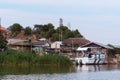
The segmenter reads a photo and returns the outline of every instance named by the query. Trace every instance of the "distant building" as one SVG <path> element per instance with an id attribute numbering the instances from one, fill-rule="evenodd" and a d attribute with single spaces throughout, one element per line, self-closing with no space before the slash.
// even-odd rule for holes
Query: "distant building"
<path id="1" fill-rule="evenodd" d="M 82 54 L 80 49 L 82 48 L 80 47 L 89 48 L 90 46 L 91 50 L 93 47 L 93 50 L 90 51 L 94 51 L 93 52 L 97 50 L 98 51 L 103 51 L 101 52 L 107 55 L 109 49 L 110 50 L 114 48 L 111 47 L 97 42 L 91 42 L 89 43 L 88 43 L 84 45 L 77 48 L 77 52 L 78 50 L 77 55 L 78 56 L 82 56 L 83 52 Z M 80 51 L 80 52 L 79 53 L 79 51 Z"/>
<path id="2" fill-rule="evenodd" d="M 56 41 L 52 43 L 51 46 L 52 49 L 60 49 L 62 44 L 62 42 L 60 41 Z"/>
<path id="3" fill-rule="evenodd" d="M 0 31 L 2 31 L 4 36 L 7 38 L 8 33 L 7 32 L 6 28 L 2 26 L 0 26 Z"/>
<path id="4" fill-rule="evenodd" d="M 86 44 L 80 47 L 98 47 L 104 49 L 114 49 L 112 47 L 99 43 L 95 42 L 91 42 L 87 44 Z"/>
<path id="5" fill-rule="evenodd" d="M 81 47 L 96 47 L 101 48 L 103 52 L 107 53 L 108 50 L 113 49 L 112 47 L 99 43 L 95 42 L 91 42 L 91 43 L 86 44 Z"/>
<path id="6" fill-rule="evenodd" d="M 84 38 L 70 38 L 63 41 L 63 46 L 67 48 L 67 47 L 70 48 L 76 48 L 84 45 L 88 43 L 90 43 L 90 41 Z"/>
<path id="7" fill-rule="evenodd" d="M 1 26 L 0 25 L 0 30 L 6 31 L 6 28 Z"/>
<path id="8" fill-rule="evenodd" d="M 39 40 L 32 43 L 33 49 L 33 51 L 37 54 L 41 54 L 46 52 L 49 47 L 50 49 L 50 43 L 47 39 L 43 38 L 39 39 Z"/>
<path id="9" fill-rule="evenodd" d="M 36 47 L 50 47 L 50 44 L 48 40 L 44 38 L 40 39 L 34 42 L 33 43 L 32 45 Z"/>
<path id="10" fill-rule="evenodd" d="M 61 53 L 62 53 L 71 57 L 75 56 L 76 50 L 77 48 L 84 45 L 88 43 L 90 43 L 90 41 L 84 38 L 71 38 L 64 40 L 62 44 Z"/>
<path id="11" fill-rule="evenodd" d="M 51 46 L 51 50 L 54 52 L 60 52 L 62 44 L 62 42 L 60 41 L 56 41 L 52 43 Z"/>
<path id="12" fill-rule="evenodd" d="M 16 39 L 10 39 L 6 40 L 8 41 L 8 47 L 15 50 L 26 50 L 30 51 L 31 49 L 31 45 L 28 40 Z"/>

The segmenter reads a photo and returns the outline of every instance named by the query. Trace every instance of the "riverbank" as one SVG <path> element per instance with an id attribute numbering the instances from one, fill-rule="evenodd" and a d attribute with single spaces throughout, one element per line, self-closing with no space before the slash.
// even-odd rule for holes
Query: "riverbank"
<path id="1" fill-rule="evenodd" d="M 110 57 L 110 56 L 106 59 L 106 63 L 109 64 L 120 64 L 120 54 L 115 54 L 114 56 Z"/>

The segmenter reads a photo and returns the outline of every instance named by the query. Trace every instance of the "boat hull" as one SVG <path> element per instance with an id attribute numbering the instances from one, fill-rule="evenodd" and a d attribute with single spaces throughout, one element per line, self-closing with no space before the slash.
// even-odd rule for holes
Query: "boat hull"
<path id="1" fill-rule="evenodd" d="M 94 64 L 92 65 L 97 64 L 104 64 L 105 60 L 104 58 L 98 58 L 100 59 L 92 58 L 85 57 L 83 58 L 76 58 L 75 60 L 76 64 L 80 64 L 81 66 L 81 64 L 85 65 L 89 65 Z"/>

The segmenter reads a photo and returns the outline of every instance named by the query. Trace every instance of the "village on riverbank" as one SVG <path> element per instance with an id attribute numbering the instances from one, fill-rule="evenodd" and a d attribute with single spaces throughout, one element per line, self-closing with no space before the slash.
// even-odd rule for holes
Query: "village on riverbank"
<path id="1" fill-rule="evenodd" d="M 59 55 L 67 56 L 68 58 L 72 60 L 76 60 L 77 58 L 81 58 L 83 55 L 81 50 L 85 51 L 84 52 L 90 48 L 92 48 L 91 51 L 94 47 L 95 49 L 101 51 L 104 55 L 105 53 L 105 58 L 104 63 L 106 64 L 110 63 L 115 64 L 120 62 L 120 47 L 108 44 L 110 45 L 105 45 L 98 42 L 93 42 L 87 39 L 83 36 L 80 33 L 77 29 L 75 30 L 71 30 L 67 27 L 62 24 L 59 25 L 61 26 L 56 29 L 53 28 L 55 27 L 51 24 L 42 25 L 38 25 L 38 24 L 34 26 L 34 29 L 29 28 L 31 27 L 22 28 L 20 24 L 16 23 L 14 24 L 8 28 L 7 29 L 1 26 L 0 27 L 0 31 L 3 31 L 3 37 L 4 35 L 7 41 L 7 49 L 9 49 L 19 51 L 26 51 L 34 54 L 41 55 L 52 53 Z M 102 58 L 99 57 L 99 60 L 93 61 L 93 63 L 100 63 L 101 60 L 102 62 Z M 0 50 L 1 52 L 4 51 L 1 47 Z M 79 63 L 81 62 L 79 61 L 78 61 Z M 93 52 L 92 50 L 91 52 Z"/>

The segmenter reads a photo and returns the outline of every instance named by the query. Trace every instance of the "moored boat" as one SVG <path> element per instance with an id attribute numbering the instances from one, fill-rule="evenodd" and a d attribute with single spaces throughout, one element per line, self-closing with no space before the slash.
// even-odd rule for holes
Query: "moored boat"
<path id="1" fill-rule="evenodd" d="M 90 64 L 103 64 L 105 61 L 106 55 L 107 54 L 100 49 L 101 48 L 95 47 L 85 47 L 83 48 L 79 48 L 78 50 L 82 52 L 82 56 L 80 57 L 76 57 L 75 60 L 76 64 L 87 64 L 85 65 Z"/>

